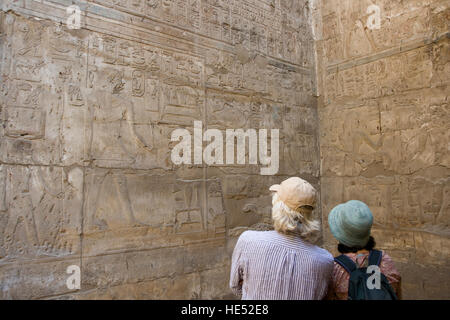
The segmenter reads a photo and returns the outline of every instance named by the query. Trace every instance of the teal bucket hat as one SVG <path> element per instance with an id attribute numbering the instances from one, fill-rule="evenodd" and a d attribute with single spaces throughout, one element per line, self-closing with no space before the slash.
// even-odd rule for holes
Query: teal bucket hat
<path id="1" fill-rule="evenodd" d="M 372 212 L 366 204 L 357 200 L 352 200 L 338 205 L 332 209 L 328 217 L 328 221 L 330 229 L 335 238 L 341 243 L 349 247 L 364 247 L 367 243 L 369 239 L 373 220 Z"/>

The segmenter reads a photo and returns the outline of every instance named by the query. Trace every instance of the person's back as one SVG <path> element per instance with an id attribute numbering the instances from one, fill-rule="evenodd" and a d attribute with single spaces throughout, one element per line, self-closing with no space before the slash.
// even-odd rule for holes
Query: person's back
<path id="1" fill-rule="evenodd" d="M 303 240 L 298 236 L 281 233 L 274 231 L 246 231 L 240 237 L 233 252 L 230 285 L 232 291 L 243 299 L 274 300 L 315 300 L 322 299 L 326 294 L 329 281 L 333 268 L 333 257 L 329 252 Z"/>
<path id="2" fill-rule="evenodd" d="M 334 267 L 333 269 L 331 283 L 328 290 L 327 299 L 334 300 L 348 300 L 349 281 L 350 275 L 341 265 L 334 261 Z M 381 274 L 384 274 L 392 287 L 398 299 L 401 299 L 401 276 L 397 270 L 390 256 L 384 251 L 382 251 L 382 258 L 379 265 Z M 345 255 L 351 259 L 357 266 L 368 266 L 368 261 L 369 251 L 361 253 L 345 253 Z"/>
<path id="3" fill-rule="evenodd" d="M 343 255 L 335 259 L 333 274 L 330 284 L 327 299 L 335 299 L 339 300 L 352 299 L 384 299 L 389 297 L 391 299 L 401 299 L 401 277 L 399 273 L 396 269 L 392 260 L 386 252 L 382 251 L 376 250 L 376 246 L 375 239 L 370 235 L 373 222 L 373 215 L 370 209 L 364 202 L 357 200 L 350 200 L 345 203 L 339 204 L 332 209 L 328 216 L 328 223 L 332 234 L 339 242 L 336 250 Z M 361 270 L 367 273 L 369 264 L 378 266 L 380 272 L 384 277 L 380 280 L 386 284 L 378 289 L 380 294 L 384 292 L 385 296 L 375 295 L 359 295 L 365 290 L 359 290 L 361 287 L 357 285 L 358 275 L 360 275 Z M 364 289 L 372 290 L 366 282 Z M 371 260 L 370 257 L 376 257 Z"/>

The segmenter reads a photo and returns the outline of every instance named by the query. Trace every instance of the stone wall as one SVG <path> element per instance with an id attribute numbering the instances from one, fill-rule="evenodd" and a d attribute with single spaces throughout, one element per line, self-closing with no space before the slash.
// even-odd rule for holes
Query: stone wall
<path id="1" fill-rule="evenodd" d="M 0 298 L 144 298 L 229 298 L 228 281 L 230 255 L 236 238 L 246 228 L 265 229 L 270 221 L 271 198 L 267 187 L 291 175 L 304 177 L 319 187 L 318 119 L 315 99 L 314 44 L 311 31 L 308 1 L 252 0 L 114 0 L 76 1 L 56 0 L 4 0 L 0 12 L 0 83 Z M 280 129 L 280 167 L 276 176 L 262 176 L 258 165 L 175 166 L 169 157 L 174 144 L 170 140 L 172 131 L 178 128 L 192 129 L 194 120 L 202 121 L 204 128 L 231 129 Z M 81 268 L 81 290 L 71 290 L 66 286 L 67 268 L 70 264 Z M 81 8 L 81 29 L 67 29 L 66 7 L 73 4 Z"/>
<path id="2" fill-rule="evenodd" d="M 302 176 L 321 190 L 321 208 L 315 213 L 323 218 L 324 246 L 334 253 L 336 244 L 327 227 L 327 214 L 335 204 L 351 199 L 365 200 L 375 215 L 374 234 L 379 246 L 390 253 L 402 273 L 404 298 L 449 298 L 449 236 L 450 177 L 448 88 L 449 82 L 449 0 L 133 0 L 3 0 L 0 7 L 0 298 L 230 298 L 227 286 L 230 257 L 236 239 L 245 229 L 269 229 L 271 204 L 268 186 L 292 175 Z M 280 129 L 280 168 L 275 176 L 262 176 L 258 165 L 174 165 L 171 160 L 171 133 L 178 128 L 192 129 L 194 121 L 202 121 L 203 129 Z M 71 290 L 66 286 L 68 265 L 81 267 L 81 290 Z M 68 29 L 66 7 L 75 4 L 81 9 L 81 29 Z M 380 9 L 380 26 L 373 28 L 374 17 L 373 4 Z"/>
<path id="3" fill-rule="evenodd" d="M 319 106 L 322 210 L 324 225 L 324 241 L 327 248 L 334 251 L 336 244 L 325 222 L 329 211 L 338 203 L 352 199 L 362 200 L 370 206 L 375 216 L 374 235 L 379 246 L 388 251 L 395 261 L 403 276 L 404 298 L 450 298 L 450 239 L 450 156 L 449 152 L 450 120 L 449 95 L 450 65 L 449 36 L 450 2 L 435 0 L 323 0 L 314 2 L 314 26 L 317 50 Z M 380 9 L 380 28 L 373 28 L 373 10 L 368 8 L 375 3 Z"/>

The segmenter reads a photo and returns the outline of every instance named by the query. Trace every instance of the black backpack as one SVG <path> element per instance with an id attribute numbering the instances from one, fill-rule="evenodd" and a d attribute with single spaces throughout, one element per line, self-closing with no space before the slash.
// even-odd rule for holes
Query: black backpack
<path id="1" fill-rule="evenodd" d="M 367 267 L 358 267 L 350 258 L 343 254 L 333 259 L 346 270 L 350 275 L 348 290 L 348 300 L 396 300 L 398 299 L 387 278 L 380 271 L 380 289 L 374 288 L 370 289 L 367 284 L 367 280 L 373 274 L 367 273 Z M 368 266 L 374 265 L 379 266 L 382 258 L 382 252 L 378 250 L 373 250 L 369 252 L 368 262 Z"/>

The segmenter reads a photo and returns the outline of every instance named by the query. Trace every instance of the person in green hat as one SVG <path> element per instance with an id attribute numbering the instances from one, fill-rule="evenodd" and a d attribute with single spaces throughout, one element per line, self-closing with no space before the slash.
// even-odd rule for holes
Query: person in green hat
<path id="1" fill-rule="evenodd" d="M 373 216 L 371 210 L 364 202 L 356 200 L 352 200 L 338 205 L 332 209 L 328 217 L 328 222 L 331 232 L 338 241 L 337 250 L 343 255 L 351 259 L 357 267 L 367 267 L 371 252 L 376 252 L 375 247 L 375 240 L 371 235 L 371 229 L 373 222 Z M 336 300 L 347 300 L 349 297 L 349 287 L 350 271 L 336 257 L 335 259 L 331 282 L 328 288 L 327 299 Z M 398 299 L 401 299 L 401 277 L 394 264 L 390 256 L 384 251 L 377 251 L 380 253 L 379 266 L 381 272 L 388 280 Z"/>

